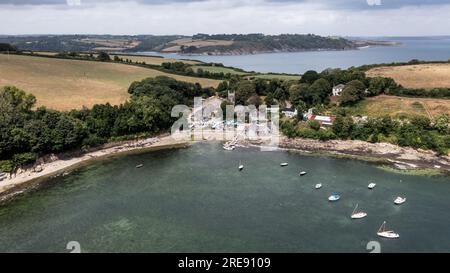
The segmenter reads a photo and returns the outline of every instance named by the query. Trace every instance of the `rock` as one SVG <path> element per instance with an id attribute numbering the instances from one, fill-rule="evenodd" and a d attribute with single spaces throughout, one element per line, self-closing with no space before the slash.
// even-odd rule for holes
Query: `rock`
<path id="1" fill-rule="evenodd" d="M 34 168 L 34 172 L 41 172 L 45 169 L 40 165 L 39 165 Z"/>

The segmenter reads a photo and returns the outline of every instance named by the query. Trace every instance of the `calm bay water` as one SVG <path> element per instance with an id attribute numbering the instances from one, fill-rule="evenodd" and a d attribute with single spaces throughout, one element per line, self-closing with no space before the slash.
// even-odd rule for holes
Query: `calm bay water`
<path id="1" fill-rule="evenodd" d="M 417 59 L 429 61 L 445 61 L 450 59 L 450 37 L 418 37 L 414 38 L 377 38 L 381 40 L 402 42 L 400 46 L 376 47 L 363 48 L 359 50 L 339 51 L 304 52 L 292 53 L 275 53 L 235 56 L 180 56 L 176 54 L 163 54 L 151 52 L 141 54 L 158 55 L 175 58 L 186 58 L 209 62 L 223 63 L 225 65 L 241 68 L 248 71 L 265 72 L 290 73 L 303 73 L 308 70 L 322 71 L 327 68 L 345 68 L 367 64 L 399 62 L 405 62 L 413 59 Z"/>
<path id="2" fill-rule="evenodd" d="M 283 151 L 263 152 L 252 148 L 228 152 L 221 149 L 221 144 L 196 144 L 189 148 L 160 151 L 105 160 L 91 164 L 67 176 L 55 178 L 43 188 L 0 207 L 0 252 L 68 252 L 65 248 L 68 241 L 79 241 L 84 252 L 367 252 L 366 243 L 375 240 L 381 242 L 381 250 L 387 252 L 450 252 L 450 177 L 442 176 L 429 177 L 404 175 L 388 172 L 366 162 L 317 156 L 308 156 Z M 384 220 L 401 236 L 398 240 L 377 239 L 376 231 Z M 360 221 L 349 218 L 355 203 L 369 215 Z M 342 199 L 336 203 L 329 203 L 326 198 L 333 192 L 341 193 Z M 403 206 L 394 206 L 393 200 L 399 194 L 409 198 Z M 237 166 L 240 160 L 245 164 L 245 170 L 238 173 Z M 367 185 L 372 181 L 378 184 L 373 191 L 368 190 Z M 308 175 L 301 177 L 297 175 L 300 170 L 308 170 Z M 321 190 L 314 190 L 315 183 L 324 183 Z M 286 169 L 278 166 L 282 162 L 290 162 Z M 145 164 L 141 170 L 134 167 L 139 163 Z"/>

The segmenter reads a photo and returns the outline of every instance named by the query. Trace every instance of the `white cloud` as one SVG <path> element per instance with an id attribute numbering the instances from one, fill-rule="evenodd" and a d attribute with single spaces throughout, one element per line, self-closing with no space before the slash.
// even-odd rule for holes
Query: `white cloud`
<path id="1" fill-rule="evenodd" d="M 0 34 L 69 34 L 73 33 L 108 34 L 193 34 L 201 32 L 206 33 L 253 33 L 257 32 L 270 34 L 287 33 L 312 33 L 324 35 L 370 36 L 399 35 L 442 35 L 449 34 L 450 18 L 450 5 L 410 6 L 393 9 L 334 9 L 327 5 L 309 1 L 305 3 L 291 2 L 269 2 L 261 0 L 210 0 L 197 2 L 176 2 L 147 5 L 131 1 L 107 3 L 86 4 L 81 0 L 82 6 L 61 6 L 47 5 L 23 6 L 3 5 L 0 10 L 1 25 Z"/>

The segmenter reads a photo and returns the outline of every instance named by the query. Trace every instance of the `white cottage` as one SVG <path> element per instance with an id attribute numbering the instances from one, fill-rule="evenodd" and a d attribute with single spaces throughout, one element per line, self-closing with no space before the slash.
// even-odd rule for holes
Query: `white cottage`
<path id="1" fill-rule="evenodd" d="M 340 84 L 335 86 L 334 86 L 332 90 L 333 96 L 340 96 L 342 92 L 345 87 L 345 85 L 344 84 Z"/>
<path id="2" fill-rule="evenodd" d="M 298 115 L 296 114 L 298 113 L 296 109 L 290 108 L 284 108 L 286 109 L 282 109 L 281 112 L 283 114 L 287 117 L 292 118 Z"/>

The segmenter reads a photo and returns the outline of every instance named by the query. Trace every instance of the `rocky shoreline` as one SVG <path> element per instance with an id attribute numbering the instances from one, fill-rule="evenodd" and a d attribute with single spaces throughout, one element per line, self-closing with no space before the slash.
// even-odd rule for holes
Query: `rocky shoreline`
<path id="1" fill-rule="evenodd" d="M 309 152 L 320 153 L 326 153 L 353 157 L 358 158 L 370 158 L 386 162 L 392 164 L 395 168 L 403 170 L 424 169 L 434 169 L 450 173 L 450 156 L 439 156 L 432 151 L 402 147 L 387 143 L 372 143 L 354 140 L 343 141 L 341 140 L 321 141 L 309 139 L 303 139 L 299 138 L 293 139 L 282 137 L 279 146 L 285 149 L 292 149 Z"/>
<path id="2" fill-rule="evenodd" d="M 15 196 L 30 190 L 38 186 L 49 178 L 68 174 L 72 170 L 76 169 L 92 161 L 104 159 L 108 157 L 122 155 L 129 153 L 143 152 L 163 149 L 167 149 L 187 146 L 189 143 L 185 141 L 174 139 L 169 134 L 156 137 L 133 141 L 128 141 L 105 144 L 104 146 L 84 153 L 80 151 L 76 152 L 57 155 L 50 155 L 40 158 L 34 165 L 27 168 L 18 170 L 15 174 L 9 175 L 0 181 L 0 203 L 9 200 Z"/>
<path id="3" fill-rule="evenodd" d="M 331 49 L 323 48 L 306 50 L 298 49 L 271 50 L 261 50 L 241 49 L 222 51 L 210 51 L 204 52 L 192 53 L 172 52 L 182 56 L 234 56 L 251 55 L 264 54 L 287 53 L 312 52 L 329 51 L 342 51 L 357 50 L 360 48 L 354 47 L 356 48 L 335 49 Z"/>

